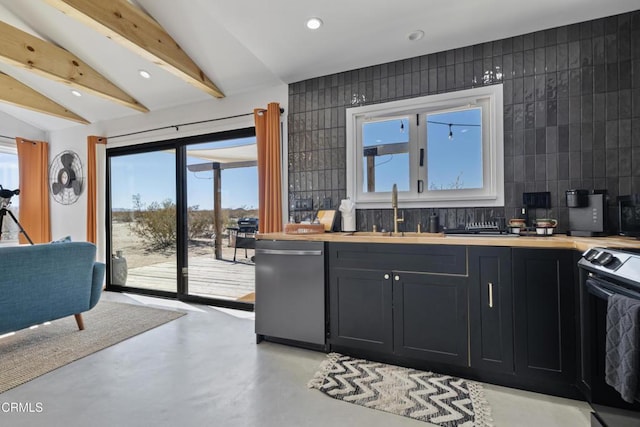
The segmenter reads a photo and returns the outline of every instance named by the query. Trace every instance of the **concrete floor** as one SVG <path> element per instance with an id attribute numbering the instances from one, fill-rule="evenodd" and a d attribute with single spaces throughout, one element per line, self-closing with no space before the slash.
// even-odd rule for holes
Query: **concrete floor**
<path id="1" fill-rule="evenodd" d="M 252 313 L 240 312 L 238 318 L 231 312 L 204 306 L 190 306 L 177 302 L 105 292 L 103 299 L 134 303 L 165 304 L 190 311 L 188 315 L 70 364 L 0 395 L 0 426 L 26 426 L 178 426 L 182 427 L 201 426 L 368 426 L 425 426 L 429 424 L 334 400 L 315 390 L 309 390 L 306 386 L 325 354 L 271 343 L 255 344 Z M 589 427 L 589 409 L 586 403 L 489 385 L 485 385 L 486 397 L 491 405 L 495 426 L 540 427 Z M 10 413 L 6 403 L 31 404 L 32 413 Z"/>

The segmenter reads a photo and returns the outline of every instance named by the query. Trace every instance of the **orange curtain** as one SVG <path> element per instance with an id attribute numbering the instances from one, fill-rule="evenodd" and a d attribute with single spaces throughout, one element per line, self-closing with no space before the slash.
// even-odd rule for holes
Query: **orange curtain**
<path id="1" fill-rule="evenodd" d="M 97 243 L 97 180 L 96 173 L 97 169 L 96 158 L 96 144 L 107 144 L 107 138 L 96 136 L 88 136 L 87 141 L 88 148 L 87 177 L 87 236 L 86 238 L 88 242 Z"/>
<path id="2" fill-rule="evenodd" d="M 49 151 L 47 142 L 37 141 L 32 141 L 21 138 L 16 138 L 19 168 L 19 185 L 20 193 L 19 222 L 34 243 L 42 243 L 51 241 L 49 196 L 48 185 L 48 163 Z M 26 238 L 20 233 L 20 243 L 27 243 Z"/>
<path id="3" fill-rule="evenodd" d="M 259 232 L 264 233 L 281 232 L 283 226 L 282 211 L 281 174 L 280 137 L 280 108 L 278 103 L 269 103 L 267 109 L 254 109 L 258 160 L 259 210 Z"/>

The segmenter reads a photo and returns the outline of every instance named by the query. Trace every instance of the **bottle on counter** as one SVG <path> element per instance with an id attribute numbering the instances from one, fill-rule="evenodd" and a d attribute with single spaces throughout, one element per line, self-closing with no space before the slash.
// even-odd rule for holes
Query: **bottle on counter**
<path id="1" fill-rule="evenodd" d="M 430 217 L 429 220 L 429 233 L 438 233 L 439 231 L 439 218 L 436 212 L 433 212 Z"/>

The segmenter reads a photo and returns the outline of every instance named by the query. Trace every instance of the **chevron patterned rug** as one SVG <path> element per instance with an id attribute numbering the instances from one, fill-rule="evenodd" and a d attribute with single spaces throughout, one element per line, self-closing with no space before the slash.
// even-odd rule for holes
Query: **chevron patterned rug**
<path id="1" fill-rule="evenodd" d="M 489 427 L 493 425 L 490 415 L 490 408 L 483 395 L 482 386 L 478 383 L 454 377 L 443 375 L 354 358 L 336 353 L 330 353 L 327 360 L 323 361 L 319 370 L 308 384 L 310 388 L 315 388 L 334 398 L 367 407 L 427 422 L 441 427 Z"/>

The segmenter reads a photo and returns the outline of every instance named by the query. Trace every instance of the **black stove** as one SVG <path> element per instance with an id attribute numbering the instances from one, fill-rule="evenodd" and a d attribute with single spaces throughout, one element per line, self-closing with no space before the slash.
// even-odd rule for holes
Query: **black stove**
<path id="1" fill-rule="evenodd" d="M 640 254 L 628 252 L 620 250 L 600 248 L 592 248 L 585 252 L 578 263 L 579 267 L 600 276 L 621 282 L 632 289 L 640 289 Z"/>
<path id="2" fill-rule="evenodd" d="M 581 375 L 579 386 L 585 394 L 594 410 L 592 414 L 592 426 L 619 427 L 640 426 L 640 401 L 631 404 L 624 401 L 616 391 L 605 382 L 606 315 L 608 298 L 614 294 L 620 294 L 640 301 L 640 253 L 596 247 L 583 253 L 578 263 L 581 284 L 580 291 L 581 317 L 580 321 L 581 337 Z"/>

